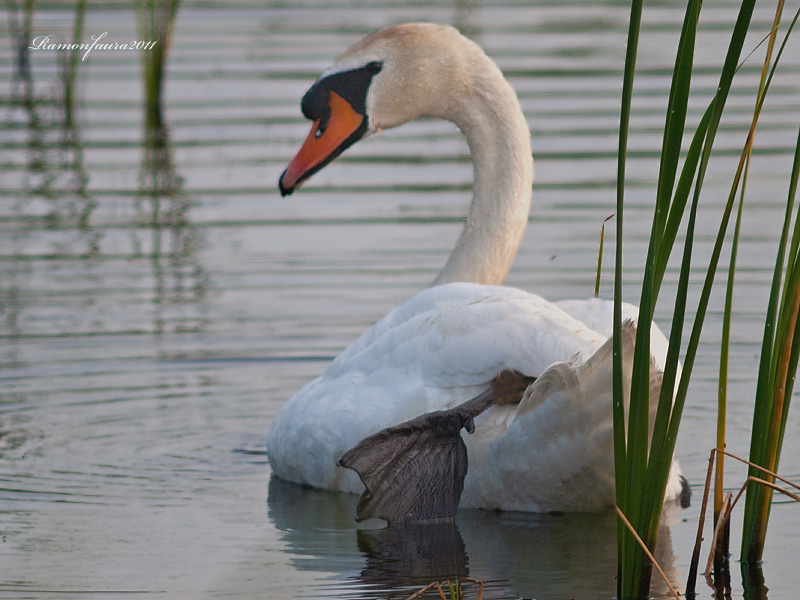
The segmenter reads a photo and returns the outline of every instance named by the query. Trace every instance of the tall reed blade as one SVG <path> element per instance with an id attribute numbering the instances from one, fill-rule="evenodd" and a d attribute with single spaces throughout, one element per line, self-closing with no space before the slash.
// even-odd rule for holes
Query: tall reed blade
<path id="1" fill-rule="evenodd" d="M 777 471 L 800 350 L 800 326 L 798 322 L 798 310 L 800 306 L 800 262 L 798 255 L 800 240 L 800 218 L 796 215 L 786 271 L 783 267 L 800 170 L 800 134 L 795 153 L 787 205 L 786 216 L 774 272 L 764 336 L 754 412 L 750 456 L 751 461 L 772 471 Z M 762 559 L 773 491 L 768 487 L 752 485 L 747 490 L 743 530 L 742 561 L 756 563 Z"/>
<path id="2" fill-rule="evenodd" d="M 615 440 L 618 504 L 648 548 L 654 548 L 679 425 L 690 377 L 731 208 L 727 205 L 707 273 L 688 346 L 682 374 L 679 362 L 696 218 L 702 184 L 720 120 L 753 11 L 754 0 L 743 2 L 732 35 L 716 96 L 698 125 L 681 170 L 678 174 L 690 87 L 701 0 L 689 0 L 676 57 L 668 106 L 652 229 L 643 278 L 626 432 L 625 427 L 623 384 L 615 381 Z M 685 221 L 687 228 L 666 363 L 655 412 L 653 430 L 648 429 L 653 409 L 650 394 L 650 329 L 664 273 L 679 229 Z M 650 565 L 644 554 L 625 531 L 618 527 L 618 597 L 622 599 L 645 597 L 649 591 Z M 621 289 L 621 225 L 624 166 L 618 169 L 618 258 L 615 279 L 615 303 L 622 304 L 616 292 Z M 625 100 L 634 73 L 626 66 L 619 161 L 624 162 L 624 142 L 630 99 Z M 629 36 L 628 58 L 636 56 L 629 46 L 637 44 L 638 23 Z M 641 6 L 634 0 L 632 13 L 641 16 Z M 688 218 L 684 220 L 690 193 L 692 197 Z M 615 378 L 621 376 L 622 370 L 615 362 Z M 621 324 L 615 317 L 615 328 Z"/>
<path id="3" fill-rule="evenodd" d="M 624 190 L 627 144 L 636 57 L 642 9 L 642 0 L 632 0 L 621 107 L 617 176 L 615 270 L 613 324 L 613 405 L 615 468 L 615 488 L 618 507 L 624 514 L 628 514 L 630 507 L 630 494 L 628 490 L 628 470 L 625 425 L 625 394 L 622 364 L 622 267 Z M 636 593 L 632 590 L 638 587 L 629 572 L 632 566 L 634 542 L 633 536 L 628 532 L 622 520 L 617 520 L 617 597 L 621 599 L 631 597 Z"/>
<path id="4" fill-rule="evenodd" d="M 798 285 L 797 259 L 800 246 L 800 220 L 796 215 L 793 233 L 789 235 L 800 168 L 800 135 L 796 147 L 784 221 L 775 264 L 765 323 L 756 393 L 751 441 L 750 461 L 773 471 L 777 470 L 800 347 L 797 337 Z M 765 486 L 749 485 L 747 492 L 744 518 L 741 556 L 743 562 L 755 564 L 760 561 L 763 552 L 773 490 Z M 765 95 L 790 36 L 800 16 L 799 8 L 788 28 L 768 76 L 765 78 L 769 63 L 783 4 L 779 1 L 767 51 L 756 113 L 761 110 Z M 757 470 L 751 467 L 750 476 L 757 474 Z M 787 242 L 790 246 L 787 255 Z"/>

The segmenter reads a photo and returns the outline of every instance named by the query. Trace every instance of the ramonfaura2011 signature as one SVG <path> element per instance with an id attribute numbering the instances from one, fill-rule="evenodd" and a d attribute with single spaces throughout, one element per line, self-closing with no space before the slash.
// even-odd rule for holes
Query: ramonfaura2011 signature
<path id="1" fill-rule="evenodd" d="M 32 45 L 27 48 L 31 50 L 86 50 L 80 61 L 85 60 L 92 50 L 150 50 L 159 42 L 155 41 L 133 41 L 121 43 L 113 42 L 98 43 L 108 35 L 108 31 L 101 34 L 91 36 L 92 43 L 57 43 L 51 42 L 49 36 L 38 36 L 32 40 Z"/>

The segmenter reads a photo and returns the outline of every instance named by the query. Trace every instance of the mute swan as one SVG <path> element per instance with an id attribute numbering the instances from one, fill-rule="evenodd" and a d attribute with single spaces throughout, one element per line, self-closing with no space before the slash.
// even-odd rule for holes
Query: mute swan
<path id="1" fill-rule="evenodd" d="M 434 410 L 449 409 L 484 392 L 500 372 L 511 370 L 528 377 L 514 404 L 493 405 L 474 419 L 474 434 L 464 436 L 469 463 L 460 506 L 529 511 L 598 511 L 613 505 L 615 499 L 611 401 L 611 302 L 596 300 L 554 303 L 515 289 L 501 287 L 521 241 L 528 218 L 533 172 L 528 128 L 515 93 L 496 66 L 478 46 L 450 26 L 418 23 L 394 26 L 372 34 L 349 48 L 313 85 L 301 100 L 302 113 L 314 123 L 306 140 L 279 180 L 280 191 L 286 196 L 360 138 L 425 115 L 454 121 L 466 137 L 474 163 L 473 199 L 462 234 L 434 284 L 396 308 L 337 357 L 324 375 L 305 386 L 279 411 L 266 438 L 272 473 L 283 479 L 326 489 L 359 492 L 365 488 L 355 471 L 336 465 L 339 459 L 366 437 Z M 659 386 L 658 365 L 664 363 L 667 343 L 661 331 L 653 327 L 654 387 Z M 688 489 L 675 463 L 665 496 L 685 499 Z M 624 353 L 629 367 L 634 325 L 626 326 Z M 636 319 L 636 307 L 625 306 L 625 319 Z M 471 427 L 473 414 L 461 424 Z"/>

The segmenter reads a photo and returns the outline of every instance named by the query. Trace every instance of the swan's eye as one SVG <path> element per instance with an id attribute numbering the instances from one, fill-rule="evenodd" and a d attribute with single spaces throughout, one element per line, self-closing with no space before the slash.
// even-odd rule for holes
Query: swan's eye
<path id="1" fill-rule="evenodd" d="M 316 128 L 314 135 L 315 138 L 320 138 L 324 134 L 327 129 L 331 116 L 331 109 L 329 105 L 326 105 L 323 110 Z"/>

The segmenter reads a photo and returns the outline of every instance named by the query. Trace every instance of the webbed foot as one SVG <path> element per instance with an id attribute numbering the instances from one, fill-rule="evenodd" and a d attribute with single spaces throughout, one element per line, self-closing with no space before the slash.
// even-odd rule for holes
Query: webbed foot
<path id="1" fill-rule="evenodd" d="M 428 413 L 396 426 L 385 429 L 364 439 L 339 460 L 339 465 L 356 470 L 366 488 L 357 507 L 357 522 L 374 517 L 386 520 L 391 524 L 452 519 L 455 515 L 461 496 L 468 467 L 467 449 L 459 433 L 463 427 L 471 434 L 474 430 L 474 418 L 494 404 L 519 403 L 525 390 L 535 379 L 507 370 L 499 374 L 487 391 L 452 409 Z"/>

